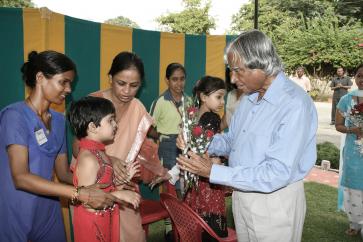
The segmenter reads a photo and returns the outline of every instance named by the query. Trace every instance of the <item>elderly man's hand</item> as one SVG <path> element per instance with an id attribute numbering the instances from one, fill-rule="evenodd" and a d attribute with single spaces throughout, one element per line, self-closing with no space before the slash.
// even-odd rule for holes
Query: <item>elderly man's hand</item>
<path id="1" fill-rule="evenodd" d="M 178 164 L 179 164 L 181 169 L 185 170 L 203 177 L 209 178 L 211 171 L 211 169 L 213 164 L 208 154 L 204 154 L 202 157 L 190 151 L 188 152 L 189 158 L 185 157 L 186 156 L 181 155 L 177 158 Z"/>

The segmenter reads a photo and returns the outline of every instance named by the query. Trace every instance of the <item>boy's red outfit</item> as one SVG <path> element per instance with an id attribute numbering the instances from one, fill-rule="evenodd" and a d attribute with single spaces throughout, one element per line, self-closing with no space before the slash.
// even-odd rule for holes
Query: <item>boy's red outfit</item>
<path id="1" fill-rule="evenodd" d="M 100 242 L 98 241 L 107 242 L 119 242 L 119 209 L 117 204 L 112 208 L 95 212 L 89 211 L 81 204 L 74 207 L 74 215 L 73 220 L 74 236 L 75 242 Z M 100 168 L 97 175 L 97 179 L 96 183 L 111 184 L 109 187 L 102 189 L 106 192 L 110 192 L 115 190 L 115 186 L 113 182 L 113 169 L 111 164 L 104 161 L 99 152 L 101 151 L 105 151 L 105 145 L 95 141 L 87 139 L 80 139 L 80 153 L 83 149 L 88 150 L 96 156 L 99 162 Z M 76 175 L 76 171 L 78 164 L 78 160 L 73 168 L 74 172 L 73 180 L 74 186 L 78 186 L 78 180 Z"/>

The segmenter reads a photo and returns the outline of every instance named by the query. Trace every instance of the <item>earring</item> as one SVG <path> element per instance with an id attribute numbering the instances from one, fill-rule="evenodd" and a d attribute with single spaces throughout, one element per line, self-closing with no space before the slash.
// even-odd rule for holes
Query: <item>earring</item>
<path id="1" fill-rule="evenodd" d="M 199 99 L 200 98 L 196 97 L 194 102 L 196 107 L 199 107 Z"/>

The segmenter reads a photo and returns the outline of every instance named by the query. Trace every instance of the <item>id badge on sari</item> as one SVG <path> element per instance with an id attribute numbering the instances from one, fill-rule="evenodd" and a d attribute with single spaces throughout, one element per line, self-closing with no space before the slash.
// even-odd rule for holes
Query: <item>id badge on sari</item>
<path id="1" fill-rule="evenodd" d="M 48 141 L 44 131 L 42 128 L 40 128 L 34 131 L 35 135 L 38 145 L 41 145 L 47 142 Z"/>

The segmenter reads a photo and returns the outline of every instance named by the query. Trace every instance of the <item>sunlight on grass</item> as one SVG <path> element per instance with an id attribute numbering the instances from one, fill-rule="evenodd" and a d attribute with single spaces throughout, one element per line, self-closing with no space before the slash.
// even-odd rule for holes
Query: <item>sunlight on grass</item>
<path id="1" fill-rule="evenodd" d="M 305 221 L 302 242 L 359 242 L 363 241 L 359 236 L 352 237 L 345 235 L 344 231 L 348 228 L 348 222 L 345 214 L 337 211 L 337 189 L 329 186 L 312 182 L 305 183 L 305 188 L 307 204 L 307 212 Z M 162 221 L 150 225 L 149 230 L 148 242 L 160 242 L 164 241 L 164 222 Z M 231 208 L 231 199 L 229 196 L 226 200 L 227 206 L 228 226 L 234 226 Z"/>
<path id="2" fill-rule="evenodd" d="M 363 241 L 359 236 L 352 237 L 345 235 L 345 231 L 348 227 L 348 221 L 345 213 L 337 211 L 337 189 L 329 186 L 312 182 L 305 183 L 305 188 L 307 204 L 307 212 L 305 221 L 302 242 L 340 242 Z"/>

